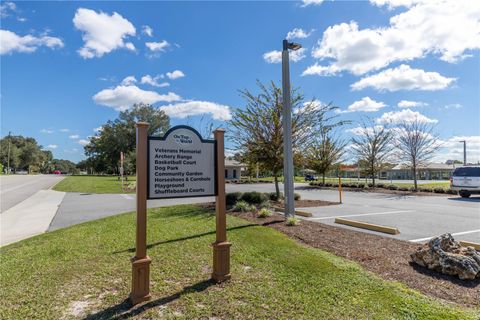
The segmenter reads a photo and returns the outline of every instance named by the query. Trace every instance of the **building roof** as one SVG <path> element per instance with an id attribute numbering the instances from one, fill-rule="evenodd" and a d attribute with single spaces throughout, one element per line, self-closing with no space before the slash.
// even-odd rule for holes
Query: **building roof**
<path id="1" fill-rule="evenodd" d="M 420 165 L 416 168 L 419 169 L 442 170 L 451 170 L 458 167 L 462 166 L 464 165 L 456 164 L 450 164 L 450 165 L 443 163 L 427 163 L 429 164 Z M 409 167 L 403 164 L 397 164 L 397 165 L 390 169 L 391 170 L 405 170 L 410 169 Z"/>
<path id="2" fill-rule="evenodd" d="M 235 160 L 233 160 L 225 159 L 225 167 L 246 167 L 246 165 Z"/>

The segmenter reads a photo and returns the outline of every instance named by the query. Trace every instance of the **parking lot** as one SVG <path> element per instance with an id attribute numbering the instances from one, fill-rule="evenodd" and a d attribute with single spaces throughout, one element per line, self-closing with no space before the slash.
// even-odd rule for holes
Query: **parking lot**
<path id="1" fill-rule="evenodd" d="M 466 199 L 453 195 L 404 196 L 396 194 L 357 192 L 343 192 L 343 204 L 323 207 L 304 208 L 300 210 L 312 213 L 313 217 L 306 219 L 340 227 L 405 240 L 422 243 L 433 237 L 447 232 L 452 234 L 455 239 L 480 243 L 480 197 L 476 196 Z M 401 234 L 391 235 L 342 225 L 334 223 L 335 217 L 343 217 L 348 219 L 398 228 Z M 304 184 L 296 184 L 295 192 L 300 193 L 303 199 L 338 201 L 338 191 L 313 189 L 309 188 Z M 245 191 L 254 189 L 258 191 L 267 192 L 275 191 L 273 184 L 259 184 L 254 186 L 250 185 L 236 185 L 228 186 L 229 191 Z"/>

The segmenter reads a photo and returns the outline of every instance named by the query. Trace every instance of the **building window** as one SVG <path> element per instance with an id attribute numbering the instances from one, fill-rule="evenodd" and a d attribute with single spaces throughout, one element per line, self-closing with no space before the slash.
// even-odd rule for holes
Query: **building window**
<path id="1" fill-rule="evenodd" d="M 225 177 L 227 180 L 228 176 L 228 169 L 225 169 Z"/>
<path id="2" fill-rule="evenodd" d="M 237 177 L 237 171 L 235 168 L 233 171 L 233 178 L 236 179 Z"/>

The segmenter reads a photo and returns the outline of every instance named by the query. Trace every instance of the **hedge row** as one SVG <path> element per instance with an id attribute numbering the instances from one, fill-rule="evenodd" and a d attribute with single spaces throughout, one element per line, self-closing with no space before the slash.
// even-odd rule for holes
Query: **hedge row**
<path id="1" fill-rule="evenodd" d="M 403 187 L 392 184 L 379 183 L 374 186 L 377 188 L 381 188 L 389 190 L 408 191 L 414 192 L 415 191 L 414 187 Z M 440 187 L 433 188 L 423 187 L 419 186 L 418 191 L 423 192 L 443 193 L 452 194 L 457 194 L 457 191 Z M 372 188 L 374 184 L 370 183 L 367 184 L 363 183 L 342 183 L 343 188 L 361 189 L 366 188 Z M 328 187 L 338 188 L 338 183 L 331 183 L 311 182 L 310 184 L 311 186 Z"/>
<path id="2" fill-rule="evenodd" d="M 263 193 L 253 191 L 249 192 L 241 193 L 243 192 L 226 193 L 226 203 L 229 207 L 233 205 L 239 201 L 244 201 L 250 204 L 258 205 L 264 203 L 268 201 L 279 201 L 284 199 L 283 193 L 280 193 L 280 197 L 277 197 L 277 194 L 275 192 L 269 193 Z M 294 199 L 297 201 L 301 199 L 300 194 L 296 193 L 294 195 Z"/>

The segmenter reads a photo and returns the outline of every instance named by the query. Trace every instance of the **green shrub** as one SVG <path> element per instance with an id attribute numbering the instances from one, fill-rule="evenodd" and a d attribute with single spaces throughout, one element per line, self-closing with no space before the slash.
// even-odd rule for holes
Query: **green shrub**
<path id="1" fill-rule="evenodd" d="M 332 185 L 331 186 L 335 188 L 338 188 L 339 184 L 337 183 L 332 183 Z"/>
<path id="2" fill-rule="evenodd" d="M 266 208 L 262 208 L 258 213 L 258 217 L 263 218 L 264 218 L 268 217 L 272 215 L 272 211 Z"/>
<path id="3" fill-rule="evenodd" d="M 284 197 L 283 193 L 280 193 L 279 197 L 278 198 L 276 192 L 273 192 L 268 194 L 268 198 L 272 201 L 278 201 L 284 199 Z"/>
<path id="4" fill-rule="evenodd" d="M 243 201 L 240 201 L 236 202 L 233 208 L 234 211 L 241 212 L 248 212 L 250 210 L 250 206 L 247 202 Z"/>
<path id="5" fill-rule="evenodd" d="M 330 187 L 333 185 L 330 183 L 325 183 L 324 186 L 326 187 Z"/>
<path id="6" fill-rule="evenodd" d="M 445 193 L 445 189 L 444 188 L 440 188 L 438 187 L 433 189 L 434 193 Z"/>
<path id="7" fill-rule="evenodd" d="M 226 196 L 226 204 L 227 206 L 231 206 L 235 204 L 236 203 L 240 200 L 243 194 L 242 192 L 235 192 L 233 193 L 227 193 Z"/>
<path id="8" fill-rule="evenodd" d="M 364 188 L 365 187 L 365 183 L 358 183 L 357 187 L 360 188 Z"/>
<path id="9" fill-rule="evenodd" d="M 433 190 L 432 188 L 422 187 L 420 187 L 419 190 L 421 192 L 432 192 Z"/>
<path id="10" fill-rule="evenodd" d="M 244 192 L 240 199 L 250 204 L 259 204 L 268 200 L 267 196 L 265 194 L 254 191 L 250 192 Z"/>
<path id="11" fill-rule="evenodd" d="M 288 226 L 295 226 L 299 224 L 299 219 L 298 219 L 294 217 L 289 217 L 288 219 L 287 217 L 286 224 Z"/>
<path id="12" fill-rule="evenodd" d="M 409 188 L 407 187 L 399 187 L 398 190 L 401 191 L 409 191 Z"/>
<path id="13" fill-rule="evenodd" d="M 350 186 L 350 184 L 348 183 L 342 183 L 342 187 L 347 188 L 351 187 Z"/>
<path id="14" fill-rule="evenodd" d="M 353 184 L 353 182 L 350 186 L 350 188 L 357 188 L 357 184 Z"/>
<path id="15" fill-rule="evenodd" d="M 376 184 L 376 187 L 379 188 L 384 188 L 385 186 L 385 184 L 381 183 Z"/>
<path id="16" fill-rule="evenodd" d="M 301 200 L 301 195 L 298 193 L 294 193 L 294 200 L 297 201 Z"/>
<path id="17" fill-rule="evenodd" d="M 408 188 L 408 190 L 412 192 L 416 192 L 415 187 L 412 187 Z"/>
<path id="18" fill-rule="evenodd" d="M 369 183 L 366 185 L 370 188 L 372 188 L 374 186 L 373 183 Z"/>
<path id="19" fill-rule="evenodd" d="M 458 192 L 456 190 L 448 189 L 444 191 L 447 192 L 445 193 L 456 195 Z"/>
<path id="20" fill-rule="evenodd" d="M 390 190 L 396 190 L 399 188 L 395 185 L 389 185 L 388 188 Z"/>

